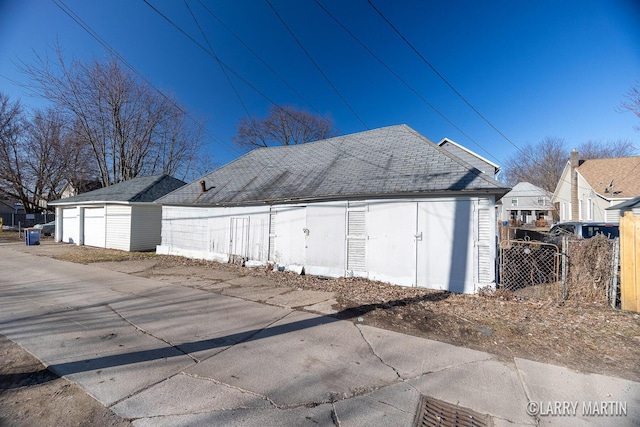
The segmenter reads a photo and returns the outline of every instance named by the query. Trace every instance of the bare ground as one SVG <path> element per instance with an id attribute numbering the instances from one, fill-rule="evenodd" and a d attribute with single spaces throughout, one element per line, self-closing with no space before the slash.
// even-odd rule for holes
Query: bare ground
<path id="1" fill-rule="evenodd" d="M 335 307 L 340 318 L 491 353 L 508 359 L 518 357 L 568 367 L 579 371 L 609 375 L 640 382 L 640 314 L 612 309 L 603 303 L 570 300 L 561 302 L 556 291 L 547 289 L 532 295 L 498 292 L 488 295 L 462 295 L 439 291 L 402 287 L 355 278 L 328 279 L 283 272 L 167 256 L 157 256 L 152 253 L 133 253 L 67 245 L 56 245 L 44 237 L 42 246 L 29 248 L 31 252 L 68 261 L 84 263 L 112 261 L 154 260 L 151 265 L 135 274 L 146 277 L 158 277 L 177 266 L 188 267 L 192 276 L 207 280 L 207 269 L 232 271 L 238 274 L 267 278 L 276 286 L 334 292 L 338 303 Z M 120 419 L 86 394 L 77 386 L 48 372 L 32 355 L 0 335 L 0 354 L 5 362 L 0 367 L 0 426 L 9 425 L 127 425 L 128 421 Z M 14 240 L 5 233 L 0 235 L 0 240 Z"/>

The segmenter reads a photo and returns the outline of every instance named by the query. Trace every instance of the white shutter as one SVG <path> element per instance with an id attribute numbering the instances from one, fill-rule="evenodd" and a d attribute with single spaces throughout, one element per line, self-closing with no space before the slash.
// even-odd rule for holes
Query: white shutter
<path id="1" fill-rule="evenodd" d="M 347 215 L 347 270 L 362 272 L 366 271 L 366 216 L 365 205 L 362 204 L 353 210 L 348 208 Z"/>
<path id="2" fill-rule="evenodd" d="M 269 226 L 269 240 L 268 245 L 269 243 L 268 254 L 268 260 L 275 263 L 275 249 L 276 235 L 275 228 L 276 216 L 276 212 L 272 210 L 270 213 Z"/>
<path id="3" fill-rule="evenodd" d="M 491 249 L 492 240 L 491 231 L 491 217 L 490 210 L 485 208 L 479 208 L 478 211 L 477 237 L 478 275 L 478 282 L 481 284 L 487 284 L 494 281 L 494 272 L 495 268 Z"/>

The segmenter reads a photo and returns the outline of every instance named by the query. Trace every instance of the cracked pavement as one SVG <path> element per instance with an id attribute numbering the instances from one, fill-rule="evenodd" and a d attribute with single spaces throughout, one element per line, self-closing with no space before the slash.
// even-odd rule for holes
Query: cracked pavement
<path id="1" fill-rule="evenodd" d="M 635 425 L 640 416 L 640 384 L 621 379 L 577 372 L 564 368 L 521 359 L 499 360 L 490 354 L 375 328 L 331 316 L 331 293 L 273 289 L 255 279 L 234 277 L 228 273 L 207 283 L 180 284 L 180 276 L 187 271 L 173 271 L 170 280 L 152 280 L 94 265 L 79 265 L 12 250 L 10 245 L 0 246 L 0 332 L 35 355 L 55 374 L 68 378 L 121 417 L 132 420 L 134 426 L 229 425 L 412 426 L 421 394 L 490 415 L 493 425 Z M 625 401 L 629 413 L 618 417 L 572 417 L 532 416 L 527 413 L 528 401 Z M 220 292 L 206 291 L 212 282 Z M 128 266 L 129 273 L 140 271 Z"/>

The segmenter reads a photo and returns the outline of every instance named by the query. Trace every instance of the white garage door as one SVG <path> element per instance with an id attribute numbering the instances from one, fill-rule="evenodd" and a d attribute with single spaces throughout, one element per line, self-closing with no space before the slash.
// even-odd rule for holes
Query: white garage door
<path id="1" fill-rule="evenodd" d="M 84 215 L 84 244 L 90 246 L 101 247 L 105 247 L 105 207 L 98 207 L 96 208 L 85 208 Z"/>
<path id="2" fill-rule="evenodd" d="M 78 210 L 75 208 L 64 208 L 62 211 L 62 241 L 68 243 L 78 243 L 78 219 L 77 214 Z"/>

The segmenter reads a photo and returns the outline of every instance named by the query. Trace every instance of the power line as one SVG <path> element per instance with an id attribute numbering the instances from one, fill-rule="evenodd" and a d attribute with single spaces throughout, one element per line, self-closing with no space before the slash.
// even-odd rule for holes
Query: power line
<path id="1" fill-rule="evenodd" d="M 204 31 L 200 25 L 196 17 L 192 11 L 186 0 L 184 0 L 185 5 L 201 33 L 211 52 L 215 58 L 229 84 L 231 87 L 241 105 L 248 117 L 250 114 L 245 104 L 236 88 L 228 74 L 226 70 L 222 65 L 220 61 L 206 35 Z"/>
<path id="2" fill-rule="evenodd" d="M 458 126 L 441 112 L 404 79 L 400 76 L 378 56 L 367 46 L 351 31 L 341 22 L 324 6 L 317 0 L 314 0 L 317 5 L 331 18 L 349 35 L 364 49 L 386 69 L 399 81 L 423 102 L 439 115 L 442 118 L 453 127 L 477 146 L 489 156 L 498 162 L 498 159 L 489 152 Z"/>
<path id="3" fill-rule="evenodd" d="M 227 25 L 208 7 L 200 0 L 198 0 L 201 6 L 226 30 L 237 40 L 275 76 L 289 89 L 305 103 L 310 106 L 312 110 L 321 115 L 320 111 L 313 106 L 306 98 L 282 77 L 254 50 L 242 39 Z"/>
<path id="4" fill-rule="evenodd" d="M 240 75 L 234 70 L 223 62 L 213 51 L 209 50 L 166 15 L 164 14 L 155 7 L 147 0 L 143 0 L 150 8 L 158 14 L 208 55 L 212 57 L 227 70 L 240 79 L 261 96 L 274 106 L 282 111 L 286 114 L 293 120 L 305 127 L 309 127 L 308 123 L 301 121 L 280 106 L 272 99 L 267 95 L 246 79 Z"/>
<path id="5" fill-rule="evenodd" d="M 65 4 L 63 0 L 52 0 L 53 3 L 77 24 L 90 35 L 112 55 L 133 72 L 161 96 L 179 110 L 183 114 L 188 117 L 203 131 L 211 136 L 215 141 L 224 142 L 220 138 L 196 119 L 173 99 L 169 97 L 152 83 L 149 79 L 140 72 L 131 64 L 114 48 L 107 42 L 74 12 Z M 223 143 L 222 146 L 229 151 L 229 147 Z M 238 150 L 233 150 L 237 152 Z"/>
<path id="6" fill-rule="evenodd" d="M 278 106 L 278 104 L 270 97 L 237 72 L 230 67 L 213 52 L 209 50 L 177 24 L 170 18 L 164 14 L 150 3 L 148 0 L 143 0 L 145 4 L 169 23 L 203 51 L 221 64 L 225 69 L 238 78 L 257 93 L 274 106 Z"/>
<path id="7" fill-rule="evenodd" d="M 356 112 L 354 109 L 339 91 L 336 87 L 305 48 L 288 25 L 269 0 L 265 0 L 266 2 L 289 33 L 317 70 L 341 100 L 364 127 L 365 129 L 369 130 L 369 128 L 360 116 Z"/>
<path id="8" fill-rule="evenodd" d="M 369 4 L 374 10 L 414 52 L 451 90 L 474 112 L 493 129 L 509 143 L 519 151 L 522 152 L 524 151 L 512 141 L 503 133 L 490 121 L 473 106 L 449 81 L 424 57 L 413 45 L 390 21 L 373 3 L 372 0 L 367 0 Z"/>

